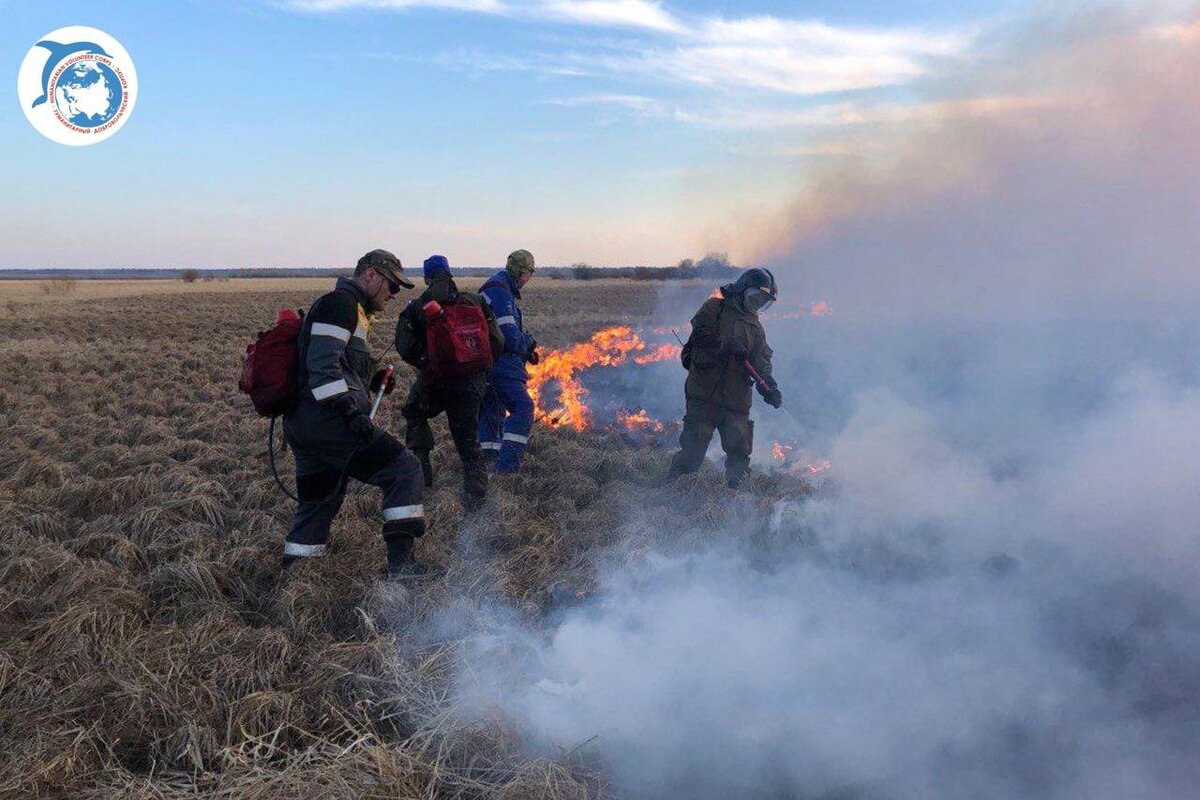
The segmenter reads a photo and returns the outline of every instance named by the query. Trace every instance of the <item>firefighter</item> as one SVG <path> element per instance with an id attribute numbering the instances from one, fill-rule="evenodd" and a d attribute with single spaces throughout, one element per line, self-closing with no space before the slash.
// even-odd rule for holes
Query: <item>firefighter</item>
<path id="1" fill-rule="evenodd" d="M 670 476 L 695 472 L 702 463 L 714 431 L 719 431 L 722 448 L 726 454 L 725 471 L 728 486 L 736 488 L 746 474 L 753 446 L 753 422 L 749 419 L 752 397 L 750 386 L 754 383 L 746 364 L 751 364 L 765 382 L 758 389 L 766 402 L 776 408 L 782 405 L 782 394 L 772 376 L 771 350 L 758 315 L 776 301 L 777 289 L 772 272 L 756 268 L 745 271 L 736 282 L 721 286 L 719 296 L 706 300 L 691 321 L 692 331 L 682 350 L 681 360 L 688 373 L 685 388 L 686 408 L 679 449 L 671 461 Z"/>
<path id="2" fill-rule="evenodd" d="M 426 489 L 433 486 L 433 476 L 430 454 L 435 441 L 428 421 L 444 411 L 454 443 L 463 465 L 463 483 L 464 499 L 469 508 L 477 507 L 483 500 L 487 487 L 487 472 L 481 453 L 477 429 L 480 410 L 486 388 L 488 365 L 498 358 L 503 349 L 504 339 L 491 308 L 479 295 L 460 291 L 452 278 L 448 261 L 443 255 L 432 255 L 423 263 L 424 281 L 427 287 L 418 299 L 409 302 L 399 319 L 395 336 L 395 346 L 402 359 L 419 370 L 402 411 L 406 424 L 405 445 L 420 459 Z M 432 302 L 431 310 L 459 304 L 479 308 L 486 323 L 490 357 L 487 362 L 461 376 L 442 377 L 430 368 L 427 344 L 426 307 Z"/>
<path id="3" fill-rule="evenodd" d="M 425 530 L 420 461 L 391 435 L 375 426 L 369 418 L 370 392 L 390 392 L 395 379 L 385 382 L 385 371 L 374 371 L 367 338 L 372 317 L 382 311 L 401 287 L 411 288 L 415 285 L 403 277 L 400 260 L 390 252 L 375 249 L 359 259 L 352 278 L 338 278 L 334 290 L 320 297 L 305 316 L 297 344 L 299 356 L 298 397 L 294 409 L 284 417 L 284 432 L 294 452 L 299 503 L 284 545 L 284 564 L 324 554 L 332 521 L 342 504 L 348 477 L 379 487 L 382 493 L 383 536 L 387 554 L 386 577 L 423 575 L 425 569 L 413 556 L 415 539 Z"/>
<path id="4" fill-rule="evenodd" d="M 537 341 L 523 329 L 521 312 L 517 304 L 523 289 L 535 272 L 534 256 L 528 250 L 520 249 L 509 254 L 505 268 L 486 281 L 480 290 L 493 311 L 504 337 L 503 351 L 488 375 L 487 388 L 479 424 L 479 436 L 485 457 L 495 460 L 496 473 L 512 473 L 518 471 L 533 423 L 534 405 L 527 388 L 528 374 L 525 363 L 538 364 Z"/>

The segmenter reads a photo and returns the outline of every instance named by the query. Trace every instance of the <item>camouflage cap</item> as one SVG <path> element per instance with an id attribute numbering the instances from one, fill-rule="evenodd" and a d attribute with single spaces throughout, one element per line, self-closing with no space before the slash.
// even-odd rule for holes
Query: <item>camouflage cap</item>
<path id="1" fill-rule="evenodd" d="M 536 269 L 534 257 L 529 251 L 522 249 L 518 249 L 508 255 L 506 265 L 506 270 L 514 279 L 519 278 L 521 274 L 528 273 L 534 273 Z"/>
<path id="2" fill-rule="evenodd" d="M 374 268 L 389 279 L 407 288 L 413 288 L 415 284 L 404 277 L 402 273 L 403 268 L 399 258 L 392 253 L 382 249 L 376 249 L 367 253 L 360 258 L 356 265 L 355 274 L 360 274 L 367 268 Z"/>

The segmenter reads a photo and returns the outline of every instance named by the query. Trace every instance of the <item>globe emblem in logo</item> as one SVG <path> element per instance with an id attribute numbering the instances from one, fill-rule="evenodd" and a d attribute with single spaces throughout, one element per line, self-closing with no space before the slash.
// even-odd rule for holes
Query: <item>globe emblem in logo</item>
<path id="1" fill-rule="evenodd" d="M 137 74 L 129 54 L 117 40 L 101 30 L 83 26 L 72 26 L 52 31 L 33 43 L 21 65 L 18 77 L 18 98 L 27 119 L 42 135 L 58 143 L 76 146 L 93 144 L 109 138 L 128 121 L 137 97 Z"/>
<path id="2" fill-rule="evenodd" d="M 115 71 L 104 62 L 93 60 L 81 60 L 70 65 L 57 77 L 53 91 L 54 101 L 60 114 L 75 125 L 87 128 L 95 128 L 111 120 L 122 107 L 123 91 L 120 79 Z"/>

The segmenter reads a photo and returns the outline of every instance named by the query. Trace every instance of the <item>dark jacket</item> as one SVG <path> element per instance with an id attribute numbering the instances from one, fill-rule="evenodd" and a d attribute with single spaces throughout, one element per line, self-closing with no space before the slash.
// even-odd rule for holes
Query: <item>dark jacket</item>
<path id="1" fill-rule="evenodd" d="M 691 320 L 692 331 L 681 352 L 681 360 L 689 372 L 685 387 L 686 399 L 712 403 L 740 413 L 749 413 L 752 400 L 752 381 L 742 362 L 733 356 L 739 345 L 744 349 L 751 364 L 768 382 L 772 381 L 772 352 L 757 314 L 746 308 L 740 293 L 729 297 L 709 298 Z"/>
<path id="2" fill-rule="evenodd" d="M 519 283 L 505 270 L 501 270 L 486 281 L 481 288 L 481 293 L 495 315 L 498 325 L 504 336 L 503 352 L 494 365 L 493 372 L 505 377 L 509 377 L 524 381 L 528 379 L 525 360 L 534 338 L 524 331 L 521 311 L 517 302 L 521 297 Z"/>
<path id="3" fill-rule="evenodd" d="M 335 403 L 340 395 L 349 394 L 362 411 L 370 411 L 368 388 L 374 365 L 367 340 L 371 319 L 366 309 L 367 296 L 352 279 L 339 278 L 334 290 L 318 298 L 305 316 L 298 342 L 299 360 L 299 406 Z"/>
<path id="4" fill-rule="evenodd" d="M 489 342 L 494 360 L 504 351 L 505 338 L 488 303 L 478 294 L 459 291 L 452 278 L 447 274 L 438 274 L 418 299 L 410 301 L 400 315 L 395 336 L 396 351 L 405 362 L 422 370 L 426 361 L 426 338 L 423 308 L 430 300 L 441 304 L 460 303 L 481 308 L 487 321 L 489 333 Z"/>

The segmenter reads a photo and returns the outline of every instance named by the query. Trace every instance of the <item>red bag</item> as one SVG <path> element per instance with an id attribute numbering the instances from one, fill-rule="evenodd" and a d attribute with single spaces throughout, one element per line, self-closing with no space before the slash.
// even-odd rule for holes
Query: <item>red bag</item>
<path id="1" fill-rule="evenodd" d="M 256 341 L 247 345 L 245 361 L 238 388 L 249 395 L 256 411 L 262 416 L 273 417 L 288 412 L 295 403 L 298 387 L 298 340 L 303 321 L 301 312 L 285 309 L 280 311 L 274 327 L 259 334 Z"/>
<path id="2" fill-rule="evenodd" d="M 431 379 L 470 377 L 490 369 L 493 364 L 487 321 L 482 308 L 464 303 L 440 304 L 432 300 L 422 308 L 425 316 L 427 362 L 425 369 L 426 375 Z"/>

